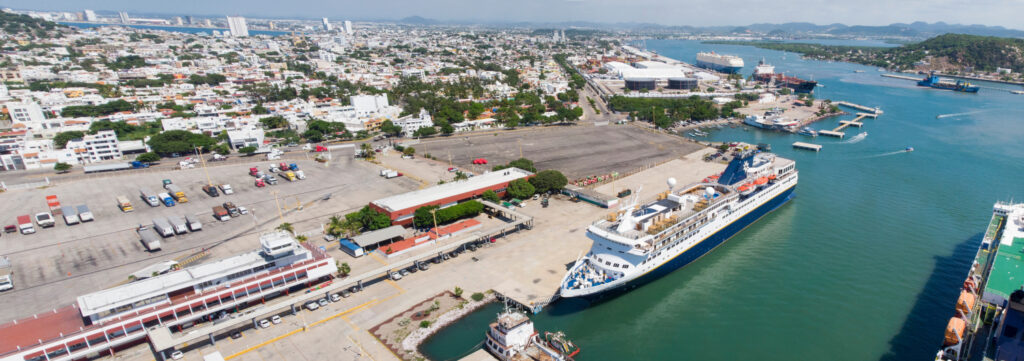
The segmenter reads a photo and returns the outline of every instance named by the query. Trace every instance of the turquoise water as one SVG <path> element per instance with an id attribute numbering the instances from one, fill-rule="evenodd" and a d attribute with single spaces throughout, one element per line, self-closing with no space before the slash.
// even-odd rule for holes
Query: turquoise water
<path id="1" fill-rule="evenodd" d="M 203 34 L 212 35 L 213 31 L 225 32 L 229 30 L 224 28 L 189 27 L 179 26 L 144 25 L 138 24 L 103 24 L 91 23 L 69 22 L 58 22 L 61 24 L 85 29 L 106 26 L 123 26 L 137 29 L 150 30 L 155 30 L 195 34 Z M 289 32 L 283 31 L 259 30 L 249 30 L 250 35 L 264 35 L 277 36 L 290 34 Z"/>
<path id="2" fill-rule="evenodd" d="M 698 50 L 712 50 L 745 58 L 747 75 L 762 55 L 781 72 L 817 80 L 825 85 L 816 96 L 883 108 L 885 114 L 877 119 L 866 119 L 864 129 L 848 129 L 848 135 L 869 132 L 860 142 L 821 137 L 814 139 L 741 127 L 713 131 L 708 140 L 770 143 L 777 154 L 797 160 L 801 177 L 795 199 L 731 239 L 725 245 L 691 265 L 629 293 L 586 308 L 570 301 L 559 301 L 534 317 L 538 330 L 562 330 L 582 348 L 578 360 L 677 359 L 730 360 L 930 360 L 942 339 L 943 331 L 995 201 L 1024 198 L 1024 96 L 986 89 L 975 95 L 919 88 L 910 81 L 880 77 L 875 67 L 801 60 L 796 55 L 742 46 L 705 45 L 692 41 L 647 41 L 647 47 L 667 56 L 692 63 Z M 494 312 L 460 327 L 432 338 L 424 350 L 434 360 L 456 359 L 480 341 Z M 821 153 L 791 149 L 795 140 L 823 144 Z M 820 121 L 814 128 L 831 129 L 847 116 Z M 938 114 L 970 113 L 936 119 Z M 913 153 L 899 152 L 909 145 L 917 149 Z"/>

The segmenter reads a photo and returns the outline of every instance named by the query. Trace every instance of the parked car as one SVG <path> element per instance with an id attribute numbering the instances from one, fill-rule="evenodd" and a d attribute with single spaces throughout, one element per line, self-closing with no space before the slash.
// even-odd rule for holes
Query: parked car
<path id="1" fill-rule="evenodd" d="M 327 299 L 328 298 L 321 298 L 318 302 L 318 304 L 322 307 L 326 307 L 329 303 Z"/>
<path id="2" fill-rule="evenodd" d="M 334 293 L 330 295 L 330 301 L 333 302 L 338 302 L 341 298 L 340 294 Z"/>
<path id="3" fill-rule="evenodd" d="M 400 275 L 404 277 L 409 275 L 410 273 L 407 269 L 403 269 L 399 271 Z"/>
<path id="4" fill-rule="evenodd" d="M 178 350 L 172 352 L 171 356 L 170 356 L 172 360 L 179 360 L 183 359 L 184 355 L 182 351 Z"/>
<path id="5" fill-rule="evenodd" d="M 390 274 L 390 278 L 395 281 L 401 280 L 403 276 L 398 272 L 393 272 Z"/>
<path id="6" fill-rule="evenodd" d="M 230 337 L 233 339 L 238 339 L 242 337 L 242 333 L 238 331 L 234 331 L 236 332 L 231 333 Z"/>
<path id="7" fill-rule="evenodd" d="M 279 324 L 282 322 L 282 318 L 280 316 L 276 315 L 273 315 L 270 320 L 274 324 Z"/>
<path id="8" fill-rule="evenodd" d="M 304 306 L 310 311 L 313 311 L 318 309 L 320 307 L 318 303 L 313 301 L 309 301 L 311 302 L 307 302 Z"/>
<path id="9" fill-rule="evenodd" d="M 271 326 L 271 322 L 266 319 L 264 319 L 259 321 L 259 326 L 262 328 L 268 328 Z"/>

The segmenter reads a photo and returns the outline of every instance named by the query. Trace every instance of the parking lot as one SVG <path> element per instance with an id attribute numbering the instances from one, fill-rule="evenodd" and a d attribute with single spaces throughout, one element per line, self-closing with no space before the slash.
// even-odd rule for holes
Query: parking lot
<path id="1" fill-rule="evenodd" d="M 375 199 L 417 188 L 421 185 L 404 177 L 385 179 L 378 176 L 380 167 L 350 158 L 333 160 L 329 166 L 306 160 L 294 161 L 306 174 L 307 179 L 290 182 L 279 178 L 279 184 L 257 189 L 247 169 L 255 165 L 265 172 L 271 161 L 254 161 L 248 164 L 208 165 L 207 169 L 172 170 L 110 173 L 78 180 L 64 180 L 44 189 L 14 190 L 0 194 L 0 224 L 13 224 L 17 215 L 48 211 L 45 196 L 55 194 L 63 205 L 88 204 L 96 221 L 69 226 L 59 217 L 54 228 L 37 228 L 36 234 L 7 233 L 0 237 L 0 254 L 8 255 L 14 265 L 15 289 L 0 294 L 0 302 L 10 306 L 0 310 L 0 323 L 72 303 L 77 296 L 109 287 L 127 281 L 128 274 L 164 260 L 184 258 L 211 246 L 210 259 L 216 259 L 256 249 L 258 232 L 271 229 L 281 223 L 278 204 L 286 222 L 299 224 L 308 219 L 313 221 L 296 231 L 319 228 L 316 224 L 335 214 L 363 206 Z M 194 214 L 203 222 L 203 231 L 161 239 L 162 251 L 150 252 L 144 248 L 135 231 L 139 224 L 150 225 L 153 218 Z M 140 187 L 160 193 L 163 179 L 169 179 L 186 193 L 189 202 L 170 207 L 150 207 L 138 197 Z M 250 213 L 223 223 L 212 218 L 212 207 L 227 201 L 249 208 Z M 207 183 L 207 172 L 212 183 L 230 183 L 236 193 L 212 198 L 200 189 Z M 115 199 L 118 195 L 127 196 L 136 210 L 129 213 L 120 212 Z"/>
<path id="2" fill-rule="evenodd" d="M 538 170 L 551 169 L 560 170 L 570 179 L 613 172 L 625 172 L 688 154 L 701 148 L 701 146 L 678 137 L 656 132 L 630 125 L 549 127 L 469 136 L 456 136 L 426 140 L 414 146 L 419 155 L 429 154 L 447 164 L 450 155 L 452 164 L 479 174 L 497 164 L 503 164 L 520 157 L 520 150 L 523 157 L 533 160 Z M 485 157 L 489 163 L 485 166 L 473 165 L 471 160 Z"/>

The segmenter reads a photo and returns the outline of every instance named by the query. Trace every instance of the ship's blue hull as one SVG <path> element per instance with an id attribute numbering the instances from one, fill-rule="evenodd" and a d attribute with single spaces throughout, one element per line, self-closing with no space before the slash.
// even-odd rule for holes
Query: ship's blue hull
<path id="1" fill-rule="evenodd" d="M 719 72 L 726 73 L 738 73 L 743 67 L 737 67 L 725 66 L 709 62 L 702 61 L 698 60 L 695 64 L 700 67 L 714 70 Z"/>
<path id="2" fill-rule="evenodd" d="M 600 293 L 581 296 L 581 298 L 593 301 L 610 295 L 627 291 L 655 280 L 695 261 L 710 252 L 733 236 L 791 199 L 794 195 L 795 186 L 793 186 L 719 231 L 698 244 L 667 262 L 661 266 L 623 285 Z"/>

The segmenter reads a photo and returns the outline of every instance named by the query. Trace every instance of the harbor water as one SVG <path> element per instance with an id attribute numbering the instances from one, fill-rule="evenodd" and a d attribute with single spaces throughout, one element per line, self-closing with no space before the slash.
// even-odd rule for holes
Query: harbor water
<path id="1" fill-rule="evenodd" d="M 697 52 L 711 50 L 745 58 L 744 75 L 749 75 L 762 56 L 780 72 L 821 82 L 815 97 L 880 107 L 885 113 L 876 119 L 864 119 L 864 128 L 849 128 L 845 139 L 777 133 L 743 126 L 710 130 L 705 140 L 768 143 L 777 154 L 796 160 L 801 173 L 795 199 L 751 226 L 702 259 L 652 283 L 594 305 L 583 305 L 573 300 L 560 300 L 533 317 L 538 330 L 562 330 L 582 348 L 577 360 L 922 360 L 934 357 L 965 276 L 996 200 L 1024 199 L 1024 96 L 986 88 L 976 95 L 916 87 L 912 81 L 880 77 L 876 67 L 805 60 L 794 54 L 742 46 L 702 44 L 696 41 L 647 40 L 647 47 L 666 56 L 692 63 Z M 496 311 L 485 309 L 486 315 L 469 318 L 429 339 L 422 351 L 433 360 L 454 360 L 478 346 Z M 832 129 L 854 115 L 826 119 L 811 126 L 817 129 Z M 824 145 L 821 153 L 791 149 L 796 140 Z M 902 151 L 912 145 L 914 152 Z"/>

